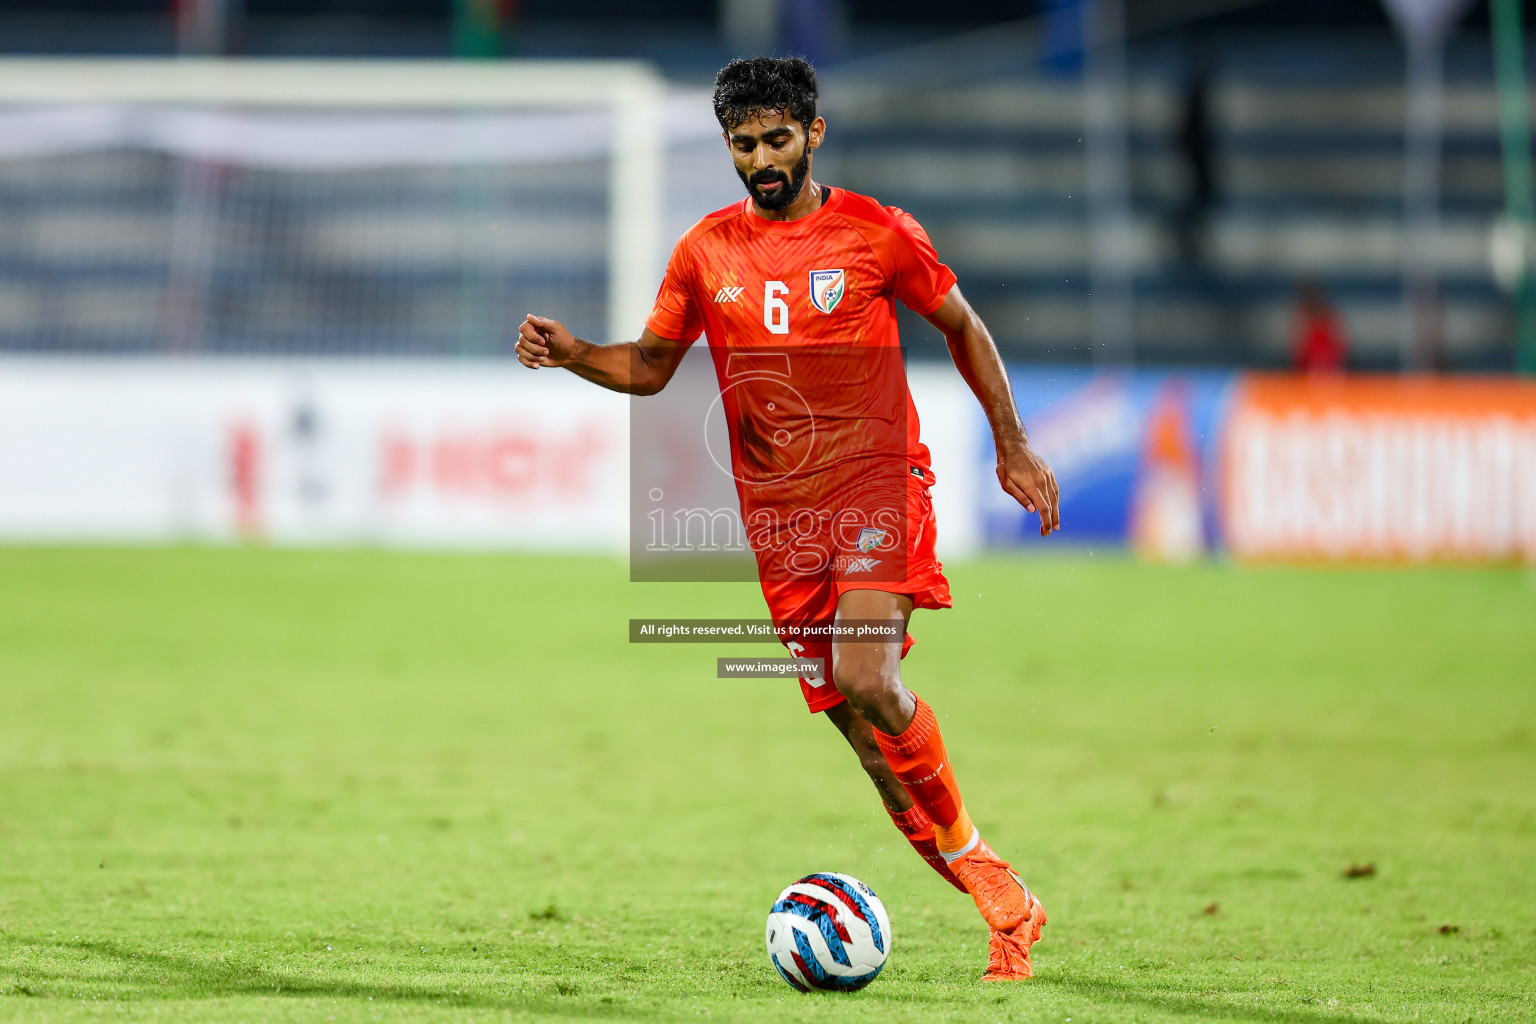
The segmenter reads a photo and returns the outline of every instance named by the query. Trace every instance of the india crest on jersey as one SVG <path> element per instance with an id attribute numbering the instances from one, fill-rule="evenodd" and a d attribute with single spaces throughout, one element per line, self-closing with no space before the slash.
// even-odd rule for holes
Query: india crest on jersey
<path id="1" fill-rule="evenodd" d="M 829 314 L 835 309 L 845 295 L 846 279 L 844 269 L 829 269 L 810 271 L 810 295 L 813 305 L 821 312 Z"/>

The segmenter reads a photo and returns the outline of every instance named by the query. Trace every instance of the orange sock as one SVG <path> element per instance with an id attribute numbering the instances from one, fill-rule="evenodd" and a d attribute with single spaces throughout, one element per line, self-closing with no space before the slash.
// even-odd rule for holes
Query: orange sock
<path id="1" fill-rule="evenodd" d="M 904 811 L 899 812 L 886 809 L 896 827 L 906 838 L 923 860 L 946 880 L 963 892 L 968 891 L 953 873 L 936 843 L 933 824 L 916 804 Z"/>
<path id="2" fill-rule="evenodd" d="M 954 859 L 975 845 L 978 835 L 966 811 L 944 747 L 942 736 L 931 707 L 915 694 L 916 708 L 912 721 L 902 733 L 893 737 L 877 728 L 873 730 L 877 742 L 894 772 L 917 806 L 934 825 L 936 847 L 947 861 Z"/>

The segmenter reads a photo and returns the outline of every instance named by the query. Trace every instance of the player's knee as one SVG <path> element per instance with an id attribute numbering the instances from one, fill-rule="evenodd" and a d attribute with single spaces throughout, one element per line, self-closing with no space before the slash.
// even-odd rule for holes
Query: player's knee
<path id="1" fill-rule="evenodd" d="M 892 681 L 886 678 L 887 674 L 883 666 L 872 659 L 845 656 L 841 657 L 834 650 L 833 665 L 833 681 L 838 690 L 854 709 L 864 715 L 865 711 L 881 702 L 891 688 Z"/>

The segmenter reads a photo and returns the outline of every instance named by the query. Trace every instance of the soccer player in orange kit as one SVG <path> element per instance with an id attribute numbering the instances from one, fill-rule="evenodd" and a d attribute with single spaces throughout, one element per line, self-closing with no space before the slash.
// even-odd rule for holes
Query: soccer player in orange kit
<path id="1" fill-rule="evenodd" d="M 813 674 L 800 682 L 810 712 L 824 712 L 856 752 L 896 826 L 934 869 L 972 897 L 991 931 L 986 981 L 1030 978 L 1030 950 L 1047 918 L 1039 901 L 982 838 L 967 813 L 932 708 L 901 683 L 900 662 L 913 640 L 904 632 L 914 608 L 952 607 L 948 583 L 934 554 L 935 525 L 929 490 L 935 480 L 902 368 L 894 302 L 900 300 L 944 333 L 953 360 L 987 415 L 995 440 L 999 485 L 1028 511 L 1039 514 L 1042 537 L 1059 528 L 1058 491 L 1052 471 L 1028 444 L 995 343 L 912 216 L 862 195 L 819 185 L 810 177 L 812 154 L 825 138 L 814 69 L 800 58 L 732 61 L 717 75 L 713 106 L 748 198 L 701 219 L 677 244 L 640 341 L 600 346 L 576 338 L 558 321 L 530 315 L 521 326 L 516 352 L 526 367 L 563 367 L 606 388 L 640 396 L 662 391 L 690 344 L 706 333 L 723 391 L 737 490 L 765 597 L 776 623 L 881 621 L 901 625 L 901 640 L 786 643 L 796 656 L 827 659 L 832 680 Z M 743 387 L 734 369 L 756 358 L 795 360 L 795 389 Z M 795 444 L 788 426 L 815 438 L 809 446 Z M 805 396 L 803 408 L 783 398 Z"/>

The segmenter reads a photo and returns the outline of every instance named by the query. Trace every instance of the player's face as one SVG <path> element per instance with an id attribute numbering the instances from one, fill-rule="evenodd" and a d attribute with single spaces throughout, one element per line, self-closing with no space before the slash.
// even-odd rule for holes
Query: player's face
<path id="1" fill-rule="evenodd" d="M 818 116 L 808 128 L 781 111 L 765 111 L 733 127 L 725 135 L 737 172 L 756 205 L 765 210 L 783 210 L 797 198 L 809 177 L 811 153 L 820 143 L 825 124 Z"/>

